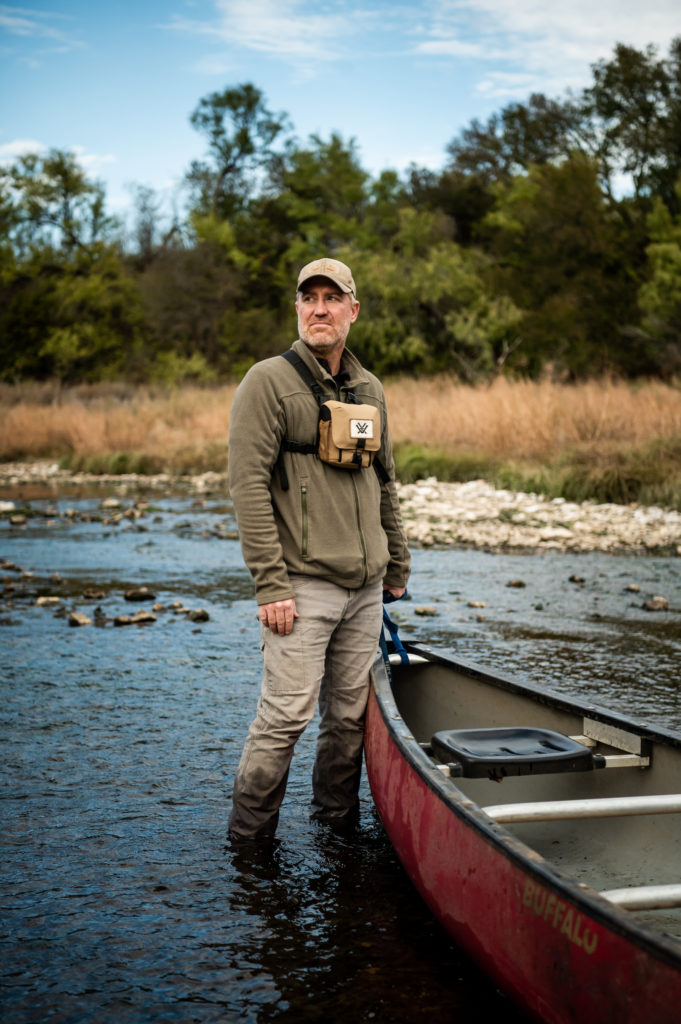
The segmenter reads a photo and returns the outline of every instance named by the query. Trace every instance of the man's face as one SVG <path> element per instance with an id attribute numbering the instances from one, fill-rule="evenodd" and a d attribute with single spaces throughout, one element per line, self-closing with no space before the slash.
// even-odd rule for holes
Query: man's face
<path id="1" fill-rule="evenodd" d="M 340 354 L 344 346 L 351 324 L 357 319 L 360 304 L 349 294 L 343 293 L 329 278 L 317 277 L 305 281 L 297 297 L 296 306 L 298 317 L 298 327 L 300 337 L 315 355 L 328 358 L 332 353 Z"/>

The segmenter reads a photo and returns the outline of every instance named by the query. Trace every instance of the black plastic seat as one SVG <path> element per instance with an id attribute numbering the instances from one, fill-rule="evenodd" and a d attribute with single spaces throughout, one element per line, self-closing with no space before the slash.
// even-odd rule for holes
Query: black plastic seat
<path id="1" fill-rule="evenodd" d="M 508 776 L 592 770 L 605 764 L 604 758 L 572 738 L 551 730 L 531 727 L 511 727 L 507 728 L 487 728 L 440 731 L 432 737 L 431 746 L 434 753 L 442 762 L 460 764 L 462 777 L 488 777 L 498 779 Z"/>

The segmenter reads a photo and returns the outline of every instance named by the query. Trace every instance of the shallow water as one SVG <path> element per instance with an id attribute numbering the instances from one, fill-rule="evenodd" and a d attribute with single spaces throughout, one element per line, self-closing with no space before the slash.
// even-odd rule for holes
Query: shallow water
<path id="1" fill-rule="evenodd" d="M 509 1022 L 524 1020 L 436 925 L 401 869 L 377 819 L 364 781 L 360 822 L 354 833 L 339 833 L 307 819 L 315 727 L 299 742 L 274 852 L 237 853 L 224 841 L 231 780 L 260 687 L 256 615 L 237 541 L 216 536 L 234 528 L 229 505 L 213 495 L 200 503 L 189 497 L 164 498 L 139 519 L 114 525 L 77 519 L 34 517 L 21 529 L 0 524 L 0 555 L 36 575 L 25 579 L 17 568 L 0 573 L 15 584 L 0 612 L 2 655 L 3 820 L 2 1015 L 5 1022 L 273 1021 L 368 1020 L 437 1024 L 502 1012 Z M 680 729 L 681 583 L 678 560 L 556 555 L 502 556 L 470 551 L 415 551 L 410 601 L 390 607 L 404 634 L 455 649 L 459 656 Z M 112 618 L 150 605 L 125 602 L 124 591 L 146 583 L 166 609 L 173 600 L 209 611 L 210 621 L 198 623 L 167 609 L 152 626 L 113 628 Z M 104 627 L 70 628 L 54 607 L 36 607 L 36 597 L 61 593 L 64 605 L 108 618 Z M 57 511 L 99 514 L 98 498 L 60 499 Z M 670 612 L 648 613 L 640 606 L 653 593 L 668 597 Z M 47 581 L 57 571 L 64 583 Z"/>

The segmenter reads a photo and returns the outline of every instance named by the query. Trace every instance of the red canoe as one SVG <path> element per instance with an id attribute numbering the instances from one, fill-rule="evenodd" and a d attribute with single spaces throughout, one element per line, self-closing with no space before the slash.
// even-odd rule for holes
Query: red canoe
<path id="1" fill-rule="evenodd" d="M 431 909 L 457 943 L 532 1017 L 549 1022 L 677 1024 L 681 1019 L 681 736 L 662 729 L 653 729 L 599 708 L 580 704 L 509 678 L 495 676 L 420 644 L 408 644 L 409 666 L 391 656 L 391 681 L 381 658 L 374 665 L 365 741 L 368 776 L 378 813 L 405 869 Z"/>

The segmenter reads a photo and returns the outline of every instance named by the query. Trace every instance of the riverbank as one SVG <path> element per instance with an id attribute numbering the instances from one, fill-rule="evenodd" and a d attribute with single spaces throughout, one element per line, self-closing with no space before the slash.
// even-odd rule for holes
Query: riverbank
<path id="1" fill-rule="evenodd" d="M 410 542 L 423 546 L 466 546 L 492 551 L 554 550 L 558 551 L 681 555 L 681 513 L 656 507 L 569 502 L 561 498 L 549 499 L 542 496 L 496 489 L 482 480 L 460 483 L 443 483 L 432 478 L 399 487 L 400 500 Z"/>
<path id="2" fill-rule="evenodd" d="M 434 478 L 397 486 L 410 545 L 421 547 L 467 547 L 490 551 L 530 551 L 601 552 L 621 554 L 681 556 L 681 512 L 648 506 L 568 502 L 561 498 L 549 499 L 540 495 L 500 490 L 481 480 L 459 483 L 445 483 Z M 124 474 L 104 476 L 60 470 L 55 462 L 0 463 L 0 513 L 10 524 L 28 501 L 71 494 L 88 487 L 128 497 L 143 491 L 161 494 L 178 490 L 198 494 L 227 491 L 226 475 L 212 472 L 190 476 Z"/>
<path id="3" fill-rule="evenodd" d="M 583 502 L 654 505 L 681 511 L 681 387 L 678 382 L 593 380 L 577 384 L 497 378 L 489 385 L 474 387 L 441 376 L 416 380 L 401 378 L 384 382 L 397 475 L 406 484 L 433 476 L 442 482 L 485 480 L 499 488 Z M 114 382 L 63 388 L 55 382 L 26 382 L 0 386 L 0 464 L 51 460 L 72 473 L 200 475 L 208 471 L 223 472 L 227 466 L 229 413 L 236 383 L 204 387 L 155 388 Z"/>

